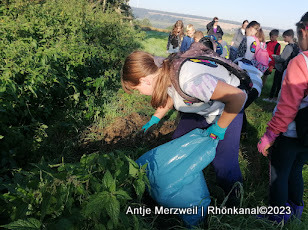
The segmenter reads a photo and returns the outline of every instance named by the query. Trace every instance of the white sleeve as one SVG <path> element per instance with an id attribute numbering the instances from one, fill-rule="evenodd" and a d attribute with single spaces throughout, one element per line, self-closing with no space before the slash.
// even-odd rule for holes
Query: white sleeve
<path id="1" fill-rule="evenodd" d="M 209 74 L 201 74 L 184 83 L 183 88 L 182 87 L 183 92 L 204 102 L 209 102 L 215 89 L 217 85 L 218 80 L 213 76 Z"/>

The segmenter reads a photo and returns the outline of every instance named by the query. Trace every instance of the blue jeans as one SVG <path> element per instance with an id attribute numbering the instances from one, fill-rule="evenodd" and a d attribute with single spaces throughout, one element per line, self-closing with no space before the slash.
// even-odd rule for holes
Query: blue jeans
<path id="1" fill-rule="evenodd" d="M 240 141 L 240 137 L 242 125 L 243 117 L 243 112 L 240 112 L 227 128 L 224 139 L 225 140 L 219 141 L 217 148 L 216 155 L 212 163 L 216 174 L 216 179 L 219 186 L 227 193 L 230 191 L 234 183 L 238 181 L 242 183 L 242 176 L 239 165 L 238 158 Z M 200 115 L 196 114 L 186 113 L 181 113 L 181 119 L 172 137 L 174 139 L 179 137 L 187 133 L 196 128 L 207 129 L 210 125 L 206 121 L 204 117 Z"/>

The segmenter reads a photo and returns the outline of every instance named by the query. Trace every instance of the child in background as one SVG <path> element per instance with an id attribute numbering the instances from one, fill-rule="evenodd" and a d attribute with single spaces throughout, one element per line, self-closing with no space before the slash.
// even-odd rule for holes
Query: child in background
<path id="1" fill-rule="evenodd" d="M 253 69 L 255 74 L 250 74 L 251 79 L 253 83 L 253 89 L 249 93 L 247 101 L 245 107 L 246 108 L 261 94 L 262 86 L 262 82 L 261 78 L 263 74 L 262 71 L 266 70 L 257 68 L 259 67 L 254 65 L 255 54 L 257 49 L 258 49 L 257 44 L 261 46 L 264 41 L 264 34 L 261 28 L 259 23 L 255 21 L 251 21 L 248 25 L 246 29 L 246 35 L 240 44 L 235 62 L 240 62 L 239 64 L 241 68 L 245 68 L 250 66 L 256 68 L 248 68 Z M 250 71 L 247 72 L 250 73 Z"/>
<path id="2" fill-rule="evenodd" d="M 218 24 L 219 20 L 218 17 L 214 17 L 212 21 L 211 22 L 207 24 L 207 32 L 208 36 L 214 35 L 217 39 L 222 38 L 223 34 L 224 34 L 222 29 L 221 28 Z"/>
<path id="3" fill-rule="evenodd" d="M 193 25 L 192 24 L 188 24 L 186 28 L 186 35 L 183 39 L 183 41 L 181 45 L 180 51 L 183 52 L 187 51 L 188 50 L 190 46 L 193 42 L 194 41 L 193 36 L 195 32 L 195 29 Z"/>
<path id="4" fill-rule="evenodd" d="M 280 94 L 279 102 L 276 106 L 272 119 L 270 120 L 266 131 L 258 144 L 258 149 L 264 156 L 268 156 L 270 147 L 273 146 L 271 153 L 270 166 L 271 177 L 270 178 L 270 184 L 269 205 L 273 207 L 279 207 L 284 206 L 288 212 L 284 214 L 270 215 L 262 216 L 279 223 L 282 221 L 288 221 L 292 215 L 300 219 L 303 211 L 304 205 L 303 200 L 304 186 L 302 174 L 303 165 L 308 163 L 308 147 L 299 141 L 295 123 L 294 120 L 299 110 L 308 106 L 308 16 L 308 11 L 296 25 L 300 48 L 304 51 L 291 60 L 286 70 Z"/>
<path id="5" fill-rule="evenodd" d="M 251 21 L 246 28 L 246 36 L 242 41 L 239 47 L 237 55 L 237 59 L 235 60 L 241 68 L 247 70 L 248 73 L 253 83 L 253 88 L 249 91 L 247 100 L 245 104 L 244 109 L 245 109 L 256 99 L 260 96 L 262 88 L 262 80 L 261 78 L 263 74 L 264 69 L 262 65 L 258 65 L 255 59 L 255 55 L 257 50 L 261 48 L 265 45 L 265 37 L 262 29 L 261 28 L 259 23 L 255 21 Z M 248 135 L 246 131 L 247 127 L 247 120 L 246 115 L 244 110 L 243 120 L 242 135 L 244 138 Z"/>
<path id="6" fill-rule="evenodd" d="M 201 38 L 202 39 L 204 36 L 204 35 L 201 31 L 196 31 L 194 34 L 194 42 L 199 42 Z"/>
<path id="7" fill-rule="evenodd" d="M 242 24 L 241 28 L 238 29 L 235 33 L 233 39 L 231 43 L 230 52 L 230 60 L 234 61 L 236 58 L 238 48 L 241 42 L 245 36 L 245 32 L 246 28 L 249 23 L 248 20 L 244 20 Z"/>
<path id="8" fill-rule="evenodd" d="M 184 25 L 182 21 L 180 20 L 178 20 L 174 25 L 172 30 L 169 35 L 168 39 L 167 48 L 167 53 L 175 53 L 179 52 L 180 46 L 181 48 L 181 44 L 184 34 Z"/>
<path id="9" fill-rule="evenodd" d="M 276 71 L 275 72 L 273 84 L 270 92 L 269 99 L 266 100 L 271 102 L 275 102 L 277 101 L 278 94 L 280 90 L 281 86 L 282 78 L 283 73 L 286 68 L 288 64 L 288 63 L 292 57 L 292 53 L 298 48 L 294 41 L 294 31 L 291 29 L 284 31 L 283 35 L 284 41 L 288 43 L 285 47 L 283 51 L 280 55 L 276 55 L 274 54 L 271 56 L 274 58 L 275 62 L 275 67 Z"/>
<path id="10" fill-rule="evenodd" d="M 153 56 L 140 50 L 139 52 L 134 52 L 126 58 L 123 68 L 121 81 L 125 91 L 133 90 L 137 90 L 142 94 L 152 96 L 151 104 L 155 108 L 159 108 L 162 116 L 162 111 L 166 112 L 174 105 L 175 109 L 183 112 L 178 126 L 173 135 L 173 139 L 177 138 L 187 133 L 196 128 L 207 129 L 209 133 L 213 133 L 218 137 L 219 141 L 215 158 L 212 163 L 215 169 L 217 181 L 227 194 L 231 189 L 234 183 L 238 181 L 242 183 L 242 177 L 239 165 L 238 159 L 240 135 L 242 123 L 242 115 L 241 111 L 246 99 L 246 93 L 240 89 L 203 72 L 207 66 L 190 61 L 185 62 L 182 66 L 179 72 L 179 80 L 183 92 L 202 101 L 203 102 L 189 104 L 180 96 L 171 83 L 170 70 L 173 68 L 172 63 L 169 59 L 165 59 L 161 66 L 157 65 Z M 202 44 L 194 42 L 191 47 L 197 50 L 206 48 Z"/>
<path id="11" fill-rule="evenodd" d="M 262 72 L 262 76 L 265 73 L 268 68 L 270 59 L 268 54 L 266 45 L 265 40 L 265 36 L 263 31 L 262 28 L 260 28 L 255 36 L 256 42 L 257 43 L 256 46 L 255 55 L 253 59 L 251 61 L 252 63 L 256 68 Z"/>
<path id="12" fill-rule="evenodd" d="M 221 45 L 223 49 L 223 51 L 221 55 L 220 56 L 225 58 L 228 59 L 229 59 L 229 49 L 228 45 L 226 41 L 222 40 L 222 38 L 218 38 L 218 41 Z"/>
<path id="13" fill-rule="evenodd" d="M 267 71 L 264 74 L 262 78 L 263 84 L 264 85 L 265 85 L 267 78 L 272 72 L 275 66 L 275 61 L 273 57 L 272 56 L 273 54 L 277 55 L 281 55 L 280 54 L 281 45 L 277 42 L 277 39 L 279 35 L 279 30 L 275 29 L 274 29 L 269 32 L 270 40 L 271 41 L 266 42 L 267 46 L 267 50 L 271 60 L 269 63 L 269 67 Z"/>

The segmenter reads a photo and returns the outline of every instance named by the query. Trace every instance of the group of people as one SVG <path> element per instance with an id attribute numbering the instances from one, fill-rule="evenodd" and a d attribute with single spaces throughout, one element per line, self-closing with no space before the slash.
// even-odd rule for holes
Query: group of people
<path id="1" fill-rule="evenodd" d="M 296 25 L 298 41 L 301 52 L 296 56 L 293 30 L 288 30 L 283 33 L 284 41 L 288 43 L 280 55 L 280 45 L 277 41 L 279 30 L 270 31 L 270 41 L 265 42 L 264 33 L 259 23 L 255 21 L 244 21 L 241 28 L 236 32 L 232 41 L 228 58 L 240 68 L 246 70 L 253 84 L 250 90 L 241 88 L 233 81 L 228 82 L 223 80 L 218 76 L 204 72 L 205 66 L 198 63 L 187 61 L 183 63 L 178 71 L 179 84 L 183 93 L 199 100 L 197 103 L 189 103 L 175 88 L 171 77 L 174 63 L 172 58 L 159 58 L 142 51 L 135 51 L 126 58 L 122 71 L 121 81 L 124 91 L 138 90 L 140 94 L 152 96 L 151 104 L 156 110 L 152 117 L 143 128 L 145 130 L 159 122 L 170 109 L 174 108 L 181 112 L 181 118 L 172 138 L 178 138 L 196 128 L 206 129 L 219 141 L 216 151 L 216 155 L 212 163 L 216 174 L 217 182 L 224 190 L 228 194 L 235 182 L 242 182 L 242 176 L 238 160 L 241 133 L 243 124 L 244 111 L 254 100 L 260 96 L 262 88 L 267 76 L 275 69 L 274 83 L 271 92 L 270 99 L 277 97 L 278 102 L 264 134 L 256 145 L 259 152 L 266 156 L 270 155 L 270 170 L 271 174 L 269 202 L 270 206 L 288 207 L 292 213 L 281 213 L 274 215 L 259 216 L 279 223 L 283 221 L 287 221 L 293 216 L 300 219 L 302 214 L 304 205 L 303 200 L 304 186 L 302 174 L 303 165 L 308 162 L 308 150 L 307 143 L 301 141 L 296 129 L 297 127 L 294 121 L 301 110 L 308 106 L 308 13 L 307 11 Z M 196 31 L 190 23 L 186 28 L 186 36 L 184 36 L 184 26 L 182 21 L 177 21 L 168 39 L 167 52 L 172 53 L 184 53 L 197 48 L 204 37 L 202 31 Z M 214 35 L 218 43 L 222 44 L 223 31 L 218 24 L 218 18 L 216 17 L 207 25 L 208 36 Z M 226 58 L 222 52 L 219 57 Z M 205 47 L 205 51 L 214 47 Z"/>
<path id="2" fill-rule="evenodd" d="M 192 24 L 188 24 L 186 27 L 186 36 L 184 30 L 184 25 L 182 20 L 178 20 L 174 25 L 169 35 L 168 39 L 167 48 L 167 52 L 171 54 L 174 53 L 187 51 L 193 42 L 197 42 L 204 37 L 204 33 L 201 31 L 196 31 Z M 222 57 L 229 58 L 229 48 L 226 42 L 222 40 L 223 32 L 221 28 L 218 24 L 218 19 L 216 16 L 207 26 L 207 36 L 213 36 L 217 42 L 218 42 L 222 48 L 221 55 Z"/>

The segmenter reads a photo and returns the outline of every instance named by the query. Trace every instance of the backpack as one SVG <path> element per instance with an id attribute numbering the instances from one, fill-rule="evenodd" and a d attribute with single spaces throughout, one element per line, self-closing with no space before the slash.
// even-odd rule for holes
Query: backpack
<path id="1" fill-rule="evenodd" d="M 277 44 L 275 45 L 273 54 L 276 54 L 278 49 L 280 45 L 281 44 L 277 42 Z M 267 44 L 271 41 L 267 41 L 266 44 L 269 45 Z"/>
<path id="2" fill-rule="evenodd" d="M 269 63 L 269 56 L 268 52 L 266 48 L 266 46 L 262 46 L 258 39 L 258 38 L 255 37 L 255 38 L 257 45 L 255 55 L 254 57 L 256 61 L 260 63 L 264 66 L 268 67 Z"/>
<path id="3" fill-rule="evenodd" d="M 195 103 L 202 102 L 198 99 L 190 96 L 183 92 L 180 86 L 179 81 L 179 76 L 180 70 L 183 64 L 187 61 L 191 61 L 209 66 L 210 67 L 214 68 L 222 66 L 224 68 L 229 72 L 228 76 L 221 76 L 217 72 L 217 76 L 224 79 L 229 79 L 232 77 L 237 77 L 240 81 L 238 88 L 248 91 L 252 89 L 253 84 L 249 76 L 246 71 L 240 68 L 236 64 L 231 61 L 221 57 L 211 49 L 207 47 L 201 43 L 193 43 L 189 49 L 184 53 L 171 54 L 168 58 L 171 62 L 170 73 L 171 82 L 177 92 L 180 96 L 186 100 L 191 103 Z"/>
<path id="4" fill-rule="evenodd" d="M 308 111 L 308 107 L 307 107 L 300 109 L 297 114 L 294 121 L 295 121 L 296 125 L 296 130 L 298 138 L 300 142 L 301 143 L 305 146 L 308 146 Z"/>
<path id="5" fill-rule="evenodd" d="M 283 71 L 286 69 L 291 59 L 292 59 L 298 55 L 300 50 L 299 46 L 295 43 L 291 44 L 291 43 L 287 45 L 293 46 L 292 47 L 293 50 L 291 54 L 285 62 L 284 61 Z"/>
<path id="6" fill-rule="evenodd" d="M 175 48 L 179 46 L 179 44 L 178 37 L 176 35 L 172 35 L 171 42 L 170 43 L 172 44 L 173 48 Z"/>
<path id="7" fill-rule="evenodd" d="M 221 44 L 219 43 L 214 35 L 209 35 L 211 36 L 205 36 L 202 38 L 201 38 L 199 42 L 203 44 L 207 47 L 208 47 L 213 50 L 220 55 L 223 53 L 223 48 Z"/>

